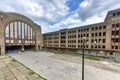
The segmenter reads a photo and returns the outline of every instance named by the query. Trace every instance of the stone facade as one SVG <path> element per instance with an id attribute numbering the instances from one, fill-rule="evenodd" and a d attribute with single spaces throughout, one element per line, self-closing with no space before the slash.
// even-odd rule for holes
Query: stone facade
<path id="1" fill-rule="evenodd" d="M 12 22 L 19 21 L 21 21 L 30 25 L 35 33 L 36 42 L 35 46 L 36 44 L 36 46 L 37 51 L 39 46 L 41 49 L 43 44 L 42 40 L 43 42 L 41 31 L 41 26 L 40 26 L 36 24 L 31 20 L 25 16 L 17 13 L 12 13 L 4 12 L 0 12 L 0 42 L 1 54 L 5 54 L 5 45 L 6 47 L 5 42 L 5 29 L 8 24 Z"/>

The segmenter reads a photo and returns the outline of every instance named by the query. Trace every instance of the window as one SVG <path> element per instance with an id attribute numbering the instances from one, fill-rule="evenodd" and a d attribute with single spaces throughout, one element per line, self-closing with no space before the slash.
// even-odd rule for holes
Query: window
<path id="1" fill-rule="evenodd" d="M 86 48 L 88 48 L 88 45 L 86 45 Z"/>
<path id="2" fill-rule="evenodd" d="M 106 36 L 106 32 L 103 32 L 103 36 Z"/>
<path id="3" fill-rule="evenodd" d="M 110 55 L 113 55 L 112 51 L 111 53 L 110 51 Z"/>
<path id="4" fill-rule="evenodd" d="M 105 41 L 107 40 L 103 39 L 103 43 L 107 42 Z"/>
<path id="5" fill-rule="evenodd" d="M 86 32 L 86 29 L 84 29 L 84 32 Z"/>
<path id="6" fill-rule="evenodd" d="M 99 48 L 101 48 L 100 44 L 98 47 Z"/>
<path id="7" fill-rule="evenodd" d="M 116 27 L 115 26 L 115 24 L 112 24 L 112 28 Z"/>
<path id="8" fill-rule="evenodd" d="M 106 29 L 106 26 L 104 24 L 103 29 Z"/>
<path id="9" fill-rule="evenodd" d="M 99 29 L 102 29 L 102 26 L 99 26 Z"/>
<path id="10" fill-rule="evenodd" d="M 83 47 L 81 44 L 81 49 Z"/>
<path id="11" fill-rule="evenodd" d="M 117 22 L 116 27 L 119 27 L 119 23 L 118 24 Z"/>
<path id="12" fill-rule="evenodd" d="M 83 36 L 83 34 L 81 34 L 81 39 Z"/>
<path id="13" fill-rule="evenodd" d="M 97 45 L 95 45 L 95 48 L 97 48 Z"/>
<path id="14" fill-rule="evenodd" d="M 74 40 L 74 43 L 76 43 L 76 40 Z"/>
<path id="15" fill-rule="evenodd" d="M 84 37 L 87 37 L 85 35 L 84 33 Z"/>
<path id="16" fill-rule="evenodd" d="M 112 46 L 112 49 L 114 49 L 114 46 Z"/>
<path id="17" fill-rule="evenodd" d="M 9 38 L 9 30 L 10 30 L 9 26 L 7 26 L 5 32 L 5 37 L 8 38 Z"/>
<path id="18" fill-rule="evenodd" d="M 115 42 L 118 42 L 118 38 L 117 39 L 116 37 Z"/>
<path id="19" fill-rule="evenodd" d="M 97 39 L 95 39 L 95 43 L 97 43 Z"/>
<path id="20" fill-rule="evenodd" d="M 92 38 L 91 42 L 93 43 L 94 41 Z"/>
<path id="21" fill-rule="evenodd" d="M 99 36 L 101 36 L 101 32 L 99 32 Z"/>
<path id="22" fill-rule="evenodd" d="M 27 34 L 28 28 L 27 24 L 25 24 L 25 39 L 29 38 L 28 37 L 28 32 Z"/>
<path id="23" fill-rule="evenodd" d="M 87 35 L 86 33 L 86 37 L 89 37 L 88 33 Z"/>
<path id="24" fill-rule="evenodd" d="M 119 16 L 120 14 L 120 12 L 117 12 L 117 16 Z"/>
<path id="25" fill-rule="evenodd" d="M 113 16 L 116 16 L 116 13 L 113 13 Z"/>
<path id="26" fill-rule="evenodd" d="M 120 34 L 119 33 L 119 31 L 116 31 L 116 35 Z"/>
<path id="27" fill-rule="evenodd" d="M 90 47 L 93 48 L 93 45 Z"/>
<path id="28" fill-rule="evenodd" d="M 95 36 L 97 36 L 97 33 L 95 33 Z"/>
<path id="29" fill-rule="evenodd" d="M 79 33 L 78 38 L 80 38 L 80 34 Z"/>
<path id="30" fill-rule="evenodd" d="M 84 40 L 81 40 L 81 44 L 83 41 Z"/>
<path id="31" fill-rule="evenodd" d="M 99 43 L 101 43 L 101 39 L 99 39 Z"/>
<path id="32" fill-rule="evenodd" d="M 80 32 L 80 29 L 78 29 L 78 32 Z"/>
<path id="33" fill-rule="evenodd" d="M 103 50 L 105 47 L 106 46 L 102 46 Z"/>
<path id="34" fill-rule="evenodd" d="M 61 32 L 61 35 L 65 35 L 67 33 L 65 32 Z"/>
<path id="35" fill-rule="evenodd" d="M 89 28 L 87 28 L 87 31 L 89 31 Z"/>
<path id="36" fill-rule="evenodd" d="M 83 32 L 83 29 L 81 29 L 81 32 Z"/>
<path id="37" fill-rule="evenodd" d="M 115 46 L 115 49 L 118 49 L 118 46 Z"/>
<path id="38" fill-rule="evenodd" d="M 21 38 L 21 22 L 18 22 L 18 38 Z"/>
<path id="39" fill-rule="evenodd" d="M 92 38 L 94 35 L 94 33 L 92 33 Z"/>
<path id="40" fill-rule="evenodd" d="M 98 30 L 98 27 L 95 27 L 95 30 Z"/>
<path id="41" fill-rule="evenodd" d="M 94 30 L 94 27 L 91 29 Z"/>

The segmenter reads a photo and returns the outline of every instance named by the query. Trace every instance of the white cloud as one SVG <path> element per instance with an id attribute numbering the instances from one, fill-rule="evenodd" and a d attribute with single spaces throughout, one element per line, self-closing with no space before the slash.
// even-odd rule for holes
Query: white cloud
<path id="1" fill-rule="evenodd" d="M 17 12 L 22 14 L 28 17 L 34 21 L 35 22 L 42 26 L 42 33 L 49 32 L 65 28 L 69 28 L 76 27 L 83 25 L 93 24 L 94 23 L 103 22 L 106 15 L 108 11 L 113 9 L 120 8 L 120 4 L 119 6 L 120 0 L 88 0 L 84 0 L 79 4 L 79 8 L 75 11 L 73 12 L 69 12 L 69 6 L 66 5 L 66 1 L 72 1 L 70 0 L 16 0 L 12 1 L 8 0 L 0 0 L 0 10 L 7 12 L 8 11 L 13 12 Z M 48 24 L 51 22 L 55 23 L 52 25 Z"/>
<path id="2" fill-rule="evenodd" d="M 65 18 L 60 22 L 55 24 L 53 28 L 53 30 L 55 30 L 54 27 L 56 27 L 58 29 L 66 28 L 70 28 L 86 25 L 93 24 L 101 22 L 104 22 L 104 20 L 106 16 L 108 11 L 114 9 L 120 8 L 120 4 L 119 6 L 120 1 L 118 0 L 106 0 L 108 1 L 102 0 L 84 0 L 79 6 L 79 8 L 71 15 L 67 18 Z"/>

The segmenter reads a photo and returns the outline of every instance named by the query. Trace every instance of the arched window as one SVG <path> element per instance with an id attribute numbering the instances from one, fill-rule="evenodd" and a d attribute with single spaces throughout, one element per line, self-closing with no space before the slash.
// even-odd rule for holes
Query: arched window
<path id="1" fill-rule="evenodd" d="M 32 27 L 28 24 L 23 22 L 13 22 L 9 24 L 8 24 L 5 30 L 5 33 L 6 43 L 10 42 L 9 43 L 23 44 L 27 43 L 28 44 L 35 42 L 35 34 Z"/>

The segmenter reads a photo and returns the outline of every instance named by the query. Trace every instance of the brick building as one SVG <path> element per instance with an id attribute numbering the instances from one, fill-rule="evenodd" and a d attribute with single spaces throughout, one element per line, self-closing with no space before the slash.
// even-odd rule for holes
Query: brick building
<path id="1" fill-rule="evenodd" d="M 120 59 L 120 9 L 115 9 L 117 10 L 113 10 L 109 11 L 104 21 L 104 22 L 99 23 L 95 24 L 85 25 L 87 26 L 81 26 L 74 28 L 69 29 L 65 29 L 53 32 L 43 34 L 43 44 L 44 48 L 60 50 L 70 51 L 75 52 L 82 53 L 83 46 L 83 42 L 85 39 L 85 53 L 91 55 L 107 57 L 114 57 Z M 85 37 L 86 37 L 86 39 L 82 38 Z"/>

